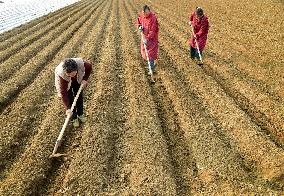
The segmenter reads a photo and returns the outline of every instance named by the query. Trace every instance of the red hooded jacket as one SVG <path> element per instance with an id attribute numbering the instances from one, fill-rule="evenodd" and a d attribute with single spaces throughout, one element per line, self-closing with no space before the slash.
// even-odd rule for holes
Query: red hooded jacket
<path id="1" fill-rule="evenodd" d="M 198 44 L 200 51 L 204 51 L 203 50 L 205 47 L 207 39 L 207 37 L 209 29 L 209 24 L 207 16 L 204 15 L 201 19 L 198 19 L 195 12 L 193 12 L 189 18 L 189 22 L 190 20 L 193 27 L 195 35 L 196 35 Z M 196 48 L 196 45 L 195 40 L 192 34 L 192 36 L 189 41 L 189 44 L 194 48 Z"/>
<path id="2" fill-rule="evenodd" d="M 150 61 L 151 60 L 155 60 L 157 59 L 158 49 L 158 38 L 159 26 L 156 15 L 152 12 L 150 12 L 150 14 L 146 17 L 142 14 L 138 17 L 136 25 L 138 25 L 136 26 L 142 25 L 143 29 L 143 34 L 144 32 L 145 39 L 147 39 L 147 48 Z M 141 52 L 142 56 L 146 61 L 146 56 L 144 48 L 144 46 L 142 38 L 141 39 Z"/>

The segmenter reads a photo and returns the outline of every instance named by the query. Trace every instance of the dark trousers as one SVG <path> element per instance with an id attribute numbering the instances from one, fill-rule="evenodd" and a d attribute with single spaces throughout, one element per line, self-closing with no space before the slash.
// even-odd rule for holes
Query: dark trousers
<path id="1" fill-rule="evenodd" d="M 197 48 L 192 48 L 194 47 L 190 46 L 190 55 L 192 59 L 193 59 L 197 58 L 199 61 L 200 59 Z M 202 56 L 202 51 L 200 51 L 200 55 Z"/>
<path id="2" fill-rule="evenodd" d="M 150 66 L 153 72 L 154 68 L 155 70 L 156 64 L 155 66 L 155 61 L 150 59 L 149 62 L 150 62 Z"/>
<path id="3" fill-rule="evenodd" d="M 75 107 L 73 111 L 73 114 L 71 120 L 73 120 L 77 118 L 77 114 L 79 116 L 83 115 L 83 93 L 82 90 L 79 96 Z M 76 81 L 72 81 L 71 86 L 67 93 L 68 93 L 69 103 L 69 108 L 71 108 L 71 106 L 78 91 L 80 87 L 80 84 Z"/>

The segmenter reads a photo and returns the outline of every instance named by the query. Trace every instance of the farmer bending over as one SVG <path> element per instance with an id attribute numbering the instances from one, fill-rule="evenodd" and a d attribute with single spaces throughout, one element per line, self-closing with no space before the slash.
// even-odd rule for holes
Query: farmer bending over
<path id="1" fill-rule="evenodd" d="M 149 59 L 151 68 L 154 73 L 155 71 L 155 60 L 157 59 L 158 49 L 158 38 L 159 26 L 156 15 L 152 12 L 150 10 L 149 6 L 145 5 L 144 4 L 142 12 L 138 18 L 137 20 L 137 24 L 136 24 L 140 32 L 143 32 L 144 36 L 143 40 L 141 36 L 141 52 L 142 56 L 146 61 L 147 59 L 143 43 L 145 43 L 148 51 Z"/>
<path id="2" fill-rule="evenodd" d="M 200 52 L 200 55 L 202 55 L 202 51 L 204 50 L 206 44 L 209 27 L 209 24 L 207 16 L 205 16 L 202 8 L 201 7 L 197 7 L 195 11 L 193 12 L 189 18 L 189 25 L 192 25 L 195 36 L 192 33 L 192 36 L 190 40 L 189 39 L 190 51 L 190 55 L 192 60 L 198 59 L 198 64 L 200 65 L 202 64 L 197 50 L 196 39 L 198 44 Z"/>
<path id="3" fill-rule="evenodd" d="M 92 65 L 89 63 L 84 61 L 80 58 L 67 58 L 56 67 L 55 72 L 55 84 L 59 98 L 60 96 L 66 109 L 66 115 L 72 115 L 71 120 L 73 127 L 79 127 L 79 121 L 82 123 L 86 122 L 86 119 L 83 113 L 83 92 L 81 92 L 78 99 L 75 107 L 73 111 L 71 111 L 71 106 L 76 95 L 79 89 L 81 84 L 86 87 L 89 76 L 92 70 Z"/>

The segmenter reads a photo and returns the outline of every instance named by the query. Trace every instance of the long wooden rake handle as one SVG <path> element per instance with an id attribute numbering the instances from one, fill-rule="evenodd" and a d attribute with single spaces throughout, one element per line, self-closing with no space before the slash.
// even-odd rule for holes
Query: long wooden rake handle
<path id="1" fill-rule="evenodd" d="M 196 36 L 194 32 L 193 27 L 194 26 L 190 25 L 191 27 L 192 33 L 196 42 L 196 45 L 197 49 L 200 59 L 201 62 L 203 63 L 202 57 L 200 51 Z"/>
<path id="2" fill-rule="evenodd" d="M 66 128 L 71 117 L 71 116 L 69 113 L 66 118 L 63 126 L 58 137 L 54 148 L 51 157 L 53 157 L 57 151 L 57 150 L 60 145 L 64 132 Z M 83 88 L 83 85 L 81 84 L 79 89 L 75 97 L 70 110 L 73 112 L 74 109 L 77 101 L 81 92 Z"/>
<path id="3" fill-rule="evenodd" d="M 144 42 L 144 35 L 142 31 L 141 34 L 142 38 L 145 51 L 148 64 L 148 67 L 152 82 L 155 82 L 153 78 L 153 72 L 151 68 L 149 57 L 147 47 L 145 43 Z"/>

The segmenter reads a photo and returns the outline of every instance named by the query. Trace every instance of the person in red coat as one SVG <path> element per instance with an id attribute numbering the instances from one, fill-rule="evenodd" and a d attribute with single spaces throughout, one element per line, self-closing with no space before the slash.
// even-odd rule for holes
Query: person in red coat
<path id="1" fill-rule="evenodd" d="M 196 39 L 199 47 L 200 53 L 202 56 L 202 52 L 204 49 L 206 44 L 209 27 L 209 24 L 207 16 L 205 16 L 202 8 L 201 7 L 197 7 L 195 11 L 193 12 L 189 18 L 189 25 L 192 25 L 195 36 L 194 37 L 193 33 L 189 41 L 190 49 L 190 55 L 193 60 L 195 60 L 196 57 L 199 61 L 198 64 L 201 64 L 198 52 L 197 50 L 196 41 Z"/>
<path id="2" fill-rule="evenodd" d="M 159 26 L 157 18 L 155 14 L 156 13 L 154 13 L 150 11 L 150 7 L 147 5 L 143 5 L 143 10 L 141 14 L 138 18 L 137 20 L 137 24 L 136 24 L 140 32 L 144 33 L 144 40 L 143 40 L 141 35 L 141 51 L 142 57 L 146 60 L 147 60 L 145 51 L 144 46 L 144 42 L 146 45 L 146 47 L 148 51 L 149 61 L 150 59 L 150 65 L 153 72 L 155 71 L 156 64 L 155 63 L 156 58 L 157 60 L 158 52 L 158 40 Z"/>

